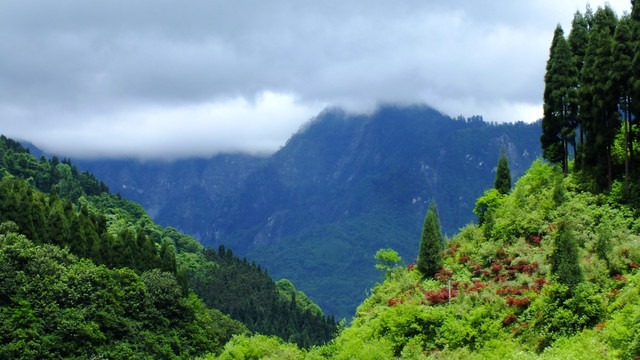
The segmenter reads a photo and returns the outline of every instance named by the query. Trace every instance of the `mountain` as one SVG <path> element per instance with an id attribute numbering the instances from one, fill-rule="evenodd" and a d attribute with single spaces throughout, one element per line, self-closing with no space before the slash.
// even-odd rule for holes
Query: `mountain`
<path id="1" fill-rule="evenodd" d="M 325 110 L 294 134 L 280 150 L 267 158 L 236 154 L 221 154 L 208 159 L 189 159 L 170 162 L 126 160 L 80 161 L 77 165 L 94 173 L 116 192 L 143 205 L 151 217 L 160 224 L 175 227 L 195 237 L 205 245 L 217 246 L 223 244 L 267 267 L 272 276 L 290 280 L 329 313 L 344 317 L 351 317 L 357 304 L 366 296 L 365 292 L 380 276 L 373 269 L 375 251 L 391 246 L 407 259 L 415 256 L 428 203 L 433 198 L 437 202 L 444 233 L 452 235 L 459 228 L 476 220 L 472 212 L 476 198 L 493 185 L 496 164 L 503 146 L 508 156 L 513 178 L 520 176 L 541 153 L 539 144 L 540 124 L 490 124 L 478 117 L 454 119 L 426 106 L 382 106 L 370 115 L 347 113 L 339 109 Z"/>
<path id="2" fill-rule="evenodd" d="M 141 206 L 113 193 L 90 172 L 80 172 L 69 159 L 34 157 L 18 142 L 0 135 L 0 290 L 0 359 L 67 358 L 85 358 L 104 357 L 116 359 L 147 358 L 190 358 L 208 353 L 219 353 L 232 336 L 250 331 L 279 336 L 304 348 L 325 343 L 333 337 L 337 329 L 333 317 L 328 317 L 288 280 L 274 281 L 260 265 L 235 256 L 230 248 L 206 249 L 192 237 L 178 232 L 175 228 L 159 226 L 152 221 Z"/>

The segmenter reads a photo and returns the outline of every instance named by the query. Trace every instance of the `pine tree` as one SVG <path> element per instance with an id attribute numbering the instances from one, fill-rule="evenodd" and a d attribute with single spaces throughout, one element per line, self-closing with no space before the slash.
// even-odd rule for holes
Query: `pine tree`
<path id="1" fill-rule="evenodd" d="M 421 240 L 417 266 L 419 271 L 426 277 L 433 277 L 442 267 L 443 262 L 441 254 L 442 248 L 442 237 L 440 224 L 436 204 L 434 200 L 432 200 L 426 215 Z"/>
<path id="2" fill-rule="evenodd" d="M 572 289 L 581 282 L 583 281 L 583 273 L 579 261 L 578 247 L 572 230 L 569 224 L 562 220 L 558 226 L 558 232 L 553 244 L 553 248 L 551 256 L 551 273 L 556 277 L 558 282 Z"/>
<path id="3" fill-rule="evenodd" d="M 577 71 L 570 47 L 559 24 L 554 33 L 545 75 L 545 87 L 543 95 L 543 111 L 541 144 L 543 149 L 543 156 L 548 160 L 554 163 L 561 163 L 564 174 L 568 173 L 568 147 L 570 143 L 574 147 L 575 152 L 575 131 L 577 127 L 577 116 L 578 102 L 576 89 L 578 81 Z"/>
<path id="4" fill-rule="evenodd" d="M 574 15 L 572 22 L 572 27 L 569 35 L 567 41 L 570 47 L 574 64 L 576 68 L 578 78 L 584 64 L 584 60 L 588 43 L 589 35 L 589 25 L 586 16 L 583 16 L 578 10 Z M 579 130 L 579 135 L 577 141 L 576 151 L 574 155 L 576 168 L 580 169 L 581 163 L 581 157 L 582 145 L 584 142 L 584 124 L 586 116 L 585 111 L 580 107 L 579 94 L 579 88 L 575 89 L 577 104 L 577 112 L 576 116 L 577 122 L 577 126 Z"/>
<path id="5" fill-rule="evenodd" d="M 588 118 L 583 124 L 585 133 L 583 164 L 583 169 L 591 172 L 601 189 L 610 189 L 613 177 L 611 153 L 614 139 L 620 128 L 621 117 L 618 111 L 618 99 L 609 80 L 612 73 L 612 61 L 613 37 L 618 20 L 612 9 L 608 6 L 597 10 L 593 17 L 593 26 L 590 34 L 583 68 L 580 77 L 580 107 Z"/>
<path id="6" fill-rule="evenodd" d="M 508 162 L 508 158 L 503 147 L 499 158 L 497 167 L 496 171 L 496 175 L 494 185 L 495 188 L 500 194 L 505 195 L 509 193 L 511 189 L 511 182 L 512 180 L 510 168 Z"/>
<path id="7" fill-rule="evenodd" d="M 631 102 L 633 87 L 633 79 L 632 64 L 634 53 L 632 45 L 630 18 L 625 17 L 617 25 L 614 36 L 614 43 L 612 53 L 612 58 L 613 62 L 611 75 L 609 79 L 610 83 L 609 87 L 614 91 L 618 98 L 619 108 L 623 114 L 624 148 L 625 182 L 625 192 L 628 197 L 629 191 L 629 175 L 630 171 L 629 156 L 633 157 L 633 147 L 630 138 L 631 108 Z"/>

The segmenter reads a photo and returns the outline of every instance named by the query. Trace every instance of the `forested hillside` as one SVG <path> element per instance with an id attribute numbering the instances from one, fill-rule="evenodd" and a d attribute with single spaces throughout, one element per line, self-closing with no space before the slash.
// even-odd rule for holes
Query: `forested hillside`
<path id="1" fill-rule="evenodd" d="M 476 201 L 477 224 L 468 225 L 438 248 L 426 246 L 418 255 L 418 263 L 404 264 L 392 248 L 377 252 L 378 268 L 385 272 L 386 278 L 359 307 L 351 326 L 343 330 L 330 345 L 308 351 L 300 350 L 269 337 L 236 337 L 217 359 L 228 359 L 247 354 L 295 359 L 393 359 L 636 359 L 640 357 L 640 216 L 638 193 L 637 123 L 640 76 L 640 2 L 632 1 L 632 13 L 619 19 L 608 7 L 576 14 L 571 32 L 566 39 L 561 28 L 557 28 L 552 42 L 545 80 L 543 135 L 540 140 L 548 163 L 537 160 L 511 191 L 503 191 L 499 172 L 493 187 Z M 426 215 L 421 243 L 441 236 L 434 204 Z M 442 264 L 433 271 L 432 263 Z"/>
<path id="2" fill-rule="evenodd" d="M 378 268 L 386 272 L 386 280 L 374 288 L 370 297 L 359 306 L 354 321 L 327 346 L 304 351 L 270 337 L 238 337 L 228 344 L 219 359 L 232 359 L 244 354 L 295 359 L 497 359 L 633 359 L 639 356 L 640 293 L 637 285 L 640 280 L 640 224 L 638 210 L 619 203 L 615 197 L 583 191 L 585 178 L 577 174 L 564 177 L 561 168 L 537 161 L 509 194 L 503 195 L 492 189 L 478 200 L 479 211 L 492 214 L 491 221 L 467 226 L 447 241 L 441 254 L 443 266 L 432 276 L 425 276 L 413 262 L 394 258 L 392 249 L 378 257 Z"/>
<path id="3" fill-rule="evenodd" d="M 17 142 L 2 136 L 0 140 L 0 346 L 0 358 L 46 358 L 103 356 L 116 359 L 145 358 L 183 358 L 208 353 L 217 353 L 232 336 L 250 331 L 276 335 L 305 347 L 324 343 L 334 335 L 336 328 L 333 318 L 325 317 L 317 306 L 285 280 L 276 284 L 260 266 L 235 257 L 229 248 L 216 250 L 203 247 L 191 237 L 153 223 L 141 206 L 110 193 L 107 187 L 88 172 L 80 173 L 70 160 L 35 158 Z"/>
<path id="4" fill-rule="evenodd" d="M 139 201 L 155 220 L 193 235 L 205 244 L 230 246 L 237 254 L 254 259 L 268 268 L 271 275 L 290 279 L 325 310 L 340 317 L 350 317 L 368 289 L 380 276 L 373 269 L 373 256 L 380 247 L 393 247 L 407 259 L 416 251 L 418 238 L 429 199 L 435 198 L 440 209 L 444 232 L 450 235 L 475 219 L 472 211 L 475 200 L 492 183 L 501 147 L 505 148 L 514 178 L 519 177 L 541 152 L 539 144 L 540 124 L 489 124 L 478 117 L 453 119 L 425 106 L 382 106 L 370 115 L 353 115 L 338 109 L 327 109 L 293 135 L 281 149 L 270 157 L 258 158 L 245 155 L 222 154 L 209 159 L 191 159 L 169 162 L 123 160 L 80 162 L 81 166 L 94 172 L 112 188 L 129 198 Z"/>

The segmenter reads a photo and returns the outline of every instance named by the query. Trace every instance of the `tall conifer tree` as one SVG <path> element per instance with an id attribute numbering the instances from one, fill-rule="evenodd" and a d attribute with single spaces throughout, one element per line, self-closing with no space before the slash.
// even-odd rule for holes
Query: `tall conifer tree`
<path id="1" fill-rule="evenodd" d="M 578 247 L 572 230 L 569 224 L 562 220 L 558 226 L 558 232 L 553 244 L 553 248 L 551 256 L 551 271 L 557 278 L 558 282 L 571 288 L 573 288 L 583 280 L 583 273 L 579 261 Z"/>
<path id="2" fill-rule="evenodd" d="M 576 69 L 578 78 L 584 64 L 584 59 L 589 37 L 589 27 L 587 19 L 578 10 L 574 15 L 572 22 L 572 27 L 567 40 L 570 47 L 573 59 L 574 65 Z M 578 100 L 577 107 L 576 121 L 579 133 L 574 155 L 576 168 L 580 168 L 581 164 L 581 156 L 582 146 L 584 142 L 584 128 L 583 124 L 587 117 L 580 105 Z M 579 100 L 579 87 L 575 88 L 576 99 Z"/>
<path id="3" fill-rule="evenodd" d="M 577 112 L 578 104 L 576 91 L 578 79 L 576 66 L 568 43 L 564 36 L 563 28 L 558 24 L 554 33 L 545 75 L 545 87 L 543 95 L 544 104 L 543 108 L 544 112 L 542 122 L 543 135 L 541 137 L 541 143 L 543 150 L 543 156 L 548 160 L 554 163 L 561 163 L 564 174 L 568 172 L 568 147 L 570 143 L 575 148 L 575 130 L 577 126 Z"/>
<path id="4" fill-rule="evenodd" d="M 426 277 L 433 277 L 442 267 L 443 262 L 441 252 L 443 247 L 442 244 L 442 237 L 440 223 L 435 201 L 432 200 L 426 215 L 422 234 L 417 265 L 419 270 Z"/>
<path id="5" fill-rule="evenodd" d="M 610 79 L 613 69 L 612 51 L 613 47 L 613 37 L 618 20 L 612 9 L 607 6 L 597 10 L 593 17 L 593 27 L 590 33 L 584 64 L 581 74 L 580 91 L 580 108 L 588 111 L 588 121 L 584 122 L 585 134 L 584 169 L 589 170 L 593 173 L 597 182 L 601 188 L 610 188 L 613 178 L 611 152 L 615 136 L 619 132 L 621 118 L 618 112 L 618 98 L 615 93 Z"/>
<path id="6" fill-rule="evenodd" d="M 511 182 L 512 180 L 510 168 L 508 162 L 508 158 L 505 152 L 504 146 L 502 147 L 496 171 L 496 175 L 494 185 L 495 188 L 500 194 L 505 195 L 509 193 L 511 189 Z"/>
<path id="7" fill-rule="evenodd" d="M 624 17 L 617 25 L 614 36 L 614 43 L 612 53 L 612 71 L 609 79 L 611 83 L 610 87 L 617 95 L 619 107 L 623 114 L 624 148 L 625 180 L 625 191 L 628 196 L 629 190 L 629 156 L 633 156 L 633 149 L 632 142 L 629 138 L 630 133 L 631 111 L 631 102 L 633 86 L 633 79 L 632 64 L 634 53 L 632 46 L 632 37 L 629 17 Z"/>

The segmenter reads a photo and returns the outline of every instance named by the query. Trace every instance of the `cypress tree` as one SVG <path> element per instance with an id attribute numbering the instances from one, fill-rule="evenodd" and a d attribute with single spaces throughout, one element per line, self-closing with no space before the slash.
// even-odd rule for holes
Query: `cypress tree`
<path id="1" fill-rule="evenodd" d="M 562 220 L 558 226 L 558 232 L 553 244 L 553 248 L 551 256 L 551 273 L 556 276 L 558 282 L 572 289 L 583 280 L 583 273 L 579 261 L 578 247 L 572 230 L 569 224 Z"/>
<path id="2" fill-rule="evenodd" d="M 419 271 L 426 277 L 432 277 L 442 268 L 443 262 L 441 254 L 442 248 L 442 237 L 440 224 L 436 204 L 434 200 L 432 200 L 426 215 L 421 239 L 417 266 Z"/>
<path id="3" fill-rule="evenodd" d="M 628 197 L 629 191 L 629 175 L 630 171 L 629 160 L 629 156 L 633 156 L 633 150 L 632 141 L 630 141 L 631 105 L 631 100 L 633 88 L 633 81 L 632 64 L 634 53 L 632 46 L 632 36 L 631 31 L 630 18 L 624 17 L 617 25 L 614 36 L 614 44 L 612 54 L 612 58 L 613 62 L 611 75 L 609 79 L 611 88 L 617 96 L 619 107 L 623 114 L 624 150 L 625 180 L 625 192 Z"/>
<path id="4" fill-rule="evenodd" d="M 559 24 L 555 31 L 546 68 L 545 80 L 545 87 L 543 95 L 543 112 L 542 127 L 543 133 L 540 140 L 543 150 L 543 156 L 548 160 L 554 163 L 561 163 L 564 174 L 568 173 L 568 145 L 572 144 L 575 152 L 575 131 L 577 127 L 577 116 L 578 102 L 576 89 L 578 84 L 577 68 L 568 43 L 564 36 L 562 28 Z"/>
<path id="5" fill-rule="evenodd" d="M 494 185 L 495 188 L 500 194 L 505 195 L 509 193 L 511 189 L 511 181 L 512 181 L 510 169 L 508 162 L 508 158 L 503 147 L 499 158 L 497 167 L 496 171 L 496 175 Z"/>
<path id="6" fill-rule="evenodd" d="M 583 163 L 583 169 L 590 171 L 601 189 L 610 189 L 613 177 L 611 155 L 612 146 L 621 124 L 621 117 L 618 111 L 618 99 L 613 88 L 610 79 L 613 63 L 612 59 L 613 37 L 618 20 L 612 9 L 608 6 L 597 10 L 593 17 L 593 26 L 590 35 L 580 80 L 580 106 L 588 115 L 588 120 L 584 122 L 585 137 Z"/>
<path id="7" fill-rule="evenodd" d="M 574 64 L 576 68 L 578 78 L 584 64 L 584 60 L 589 38 L 589 27 L 587 18 L 578 11 L 574 14 L 572 22 L 572 27 L 569 35 L 567 41 L 570 47 Z M 579 95 L 579 87 L 575 89 L 577 104 L 577 126 L 579 129 L 579 135 L 577 142 L 576 151 L 574 155 L 576 168 L 580 168 L 581 164 L 580 158 L 581 160 L 582 145 L 584 142 L 584 124 L 588 116 L 580 106 Z"/>

